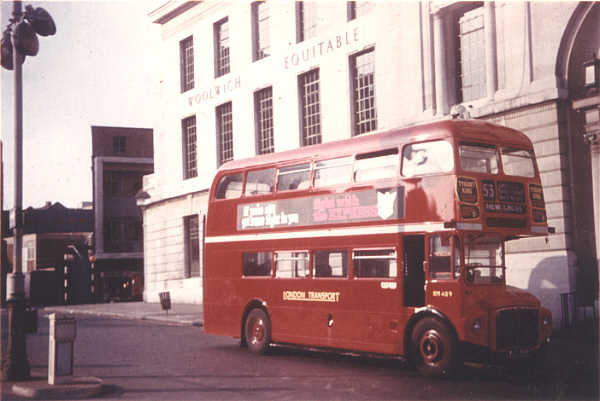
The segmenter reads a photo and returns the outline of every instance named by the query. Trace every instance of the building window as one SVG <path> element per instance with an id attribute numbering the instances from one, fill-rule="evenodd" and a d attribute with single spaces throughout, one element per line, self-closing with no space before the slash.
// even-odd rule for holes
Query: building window
<path id="1" fill-rule="evenodd" d="M 230 72 L 230 57 L 229 30 L 228 17 L 214 24 L 215 52 L 215 76 L 219 77 Z"/>
<path id="2" fill-rule="evenodd" d="M 117 154 L 121 154 L 126 153 L 126 137 L 124 136 L 115 136 L 111 139 L 113 139 L 113 153 Z"/>
<path id="3" fill-rule="evenodd" d="M 458 51 L 459 56 L 458 65 L 459 69 L 458 80 L 458 88 L 459 102 L 465 102 L 482 98 L 486 95 L 485 43 L 484 26 L 483 7 L 478 7 L 460 15 L 458 21 Z"/>
<path id="4" fill-rule="evenodd" d="M 255 92 L 255 115 L 257 134 L 257 154 L 262 154 L 274 152 L 273 125 L 273 113 L 272 88 L 270 87 L 259 91 Z"/>
<path id="5" fill-rule="evenodd" d="M 199 219 L 198 215 L 184 216 L 185 246 L 185 278 L 196 277 L 200 276 L 200 234 Z"/>
<path id="6" fill-rule="evenodd" d="M 180 42 L 180 79 L 181 91 L 182 93 L 186 91 L 194 88 L 194 69 L 193 46 L 193 37 L 191 36 L 181 41 Z"/>
<path id="7" fill-rule="evenodd" d="M 321 130 L 320 107 L 320 98 L 319 69 L 315 69 L 299 76 L 299 86 L 301 105 L 301 146 L 306 146 L 321 143 Z"/>
<path id="8" fill-rule="evenodd" d="M 312 38 L 317 35 L 317 1 L 311 1 L 307 2 L 303 1 L 296 1 L 296 17 L 297 39 L 298 43 Z"/>
<path id="9" fill-rule="evenodd" d="M 217 133 L 218 155 L 218 164 L 219 166 L 228 161 L 233 159 L 233 138 L 232 115 L 232 103 L 230 102 L 216 107 Z"/>
<path id="10" fill-rule="evenodd" d="M 361 17 L 369 13 L 374 7 L 374 3 L 369 1 L 347 1 L 347 13 L 348 21 Z"/>
<path id="11" fill-rule="evenodd" d="M 253 61 L 259 60 L 270 55 L 271 52 L 270 47 L 270 40 L 269 19 L 270 15 L 269 8 L 269 4 L 265 1 L 259 1 L 252 4 L 252 18 L 253 40 Z"/>
<path id="12" fill-rule="evenodd" d="M 182 120 L 182 132 L 183 154 L 183 162 L 184 174 L 183 172 L 184 179 L 192 178 L 197 176 L 196 135 L 196 116 L 192 116 Z"/>
<path id="13" fill-rule="evenodd" d="M 375 65 L 374 60 L 375 53 L 374 48 L 354 55 L 350 59 L 350 69 L 352 76 L 352 98 L 354 126 L 354 135 L 359 135 L 377 129 L 377 117 L 375 99 Z"/>

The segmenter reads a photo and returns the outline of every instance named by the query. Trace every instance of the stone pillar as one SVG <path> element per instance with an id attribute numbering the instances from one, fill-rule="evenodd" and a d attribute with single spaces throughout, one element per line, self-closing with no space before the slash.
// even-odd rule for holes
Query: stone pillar
<path id="1" fill-rule="evenodd" d="M 443 16 L 439 13 L 434 13 L 434 54 L 435 76 L 435 83 L 436 105 L 435 111 L 436 115 L 446 115 L 449 111 L 448 100 L 447 71 L 446 66 L 445 25 Z"/>
<path id="2" fill-rule="evenodd" d="M 495 17 L 495 6 L 492 2 L 488 1 L 484 3 L 484 19 L 485 41 L 486 73 L 486 94 L 489 99 L 493 99 L 497 89 L 497 61 Z"/>

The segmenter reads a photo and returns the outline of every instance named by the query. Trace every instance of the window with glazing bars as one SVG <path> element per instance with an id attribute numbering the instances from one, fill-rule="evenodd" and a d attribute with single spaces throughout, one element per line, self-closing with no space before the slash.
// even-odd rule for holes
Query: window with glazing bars
<path id="1" fill-rule="evenodd" d="M 226 74 L 230 72 L 230 65 L 229 28 L 228 19 L 226 18 L 214 24 L 215 48 L 215 76 L 218 77 Z"/>
<path id="2" fill-rule="evenodd" d="M 192 116 L 182 120 L 182 132 L 183 154 L 184 179 L 192 178 L 197 176 L 196 139 L 196 116 Z"/>
<path id="3" fill-rule="evenodd" d="M 299 76 L 299 87 L 301 103 L 301 145 L 306 146 L 321 143 L 321 130 L 320 107 L 320 92 L 319 69 L 315 69 Z"/>
<path id="4" fill-rule="evenodd" d="M 317 35 L 317 1 L 296 1 L 296 17 L 297 39 L 298 43 L 312 38 Z"/>
<path id="5" fill-rule="evenodd" d="M 233 159 L 233 138 L 232 115 L 232 103 L 230 102 L 216 107 L 217 131 L 218 155 L 218 164 L 220 165 Z"/>
<path id="6" fill-rule="evenodd" d="M 347 1 L 347 11 L 348 21 L 358 18 L 367 14 L 374 8 L 374 3 L 370 1 Z"/>
<path id="7" fill-rule="evenodd" d="M 194 88 L 194 68 L 193 45 L 193 37 L 191 36 L 181 41 L 180 42 L 180 77 L 181 93 L 186 91 Z"/>
<path id="8" fill-rule="evenodd" d="M 185 244 L 185 278 L 200 276 L 200 236 L 199 215 L 184 216 Z"/>
<path id="9" fill-rule="evenodd" d="M 262 154 L 274 152 L 273 125 L 273 113 L 272 88 L 268 87 L 259 91 L 255 92 L 255 115 L 257 134 L 257 154 Z"/>
<path id="10" fill-rule="evenodd" d="M 270 41 L 269 18 L 270 18 L 269 5 L 267 1 L 258 1 L 252 4 L 253 34 L 253 60 L 255 61 L 263 58 L 269 56 L 271 52 L 270 47 Z"/>
<path id="11" fill-rule="evenodd" d="M 375 70 L 374 57 L 375 53 L 373 48 L 355 55 L 350 58 L 350 68 L 352 76 L 353 117 L 354 119 L 354 130 L 353 135 L 359 135 L 377 129 L 377 117 L 375 99 Z"/>
<path id="12" fill-rule="evenodd" d="M 486 95 L 485 45 L 483 14 L 483 7 L 479 7 L 465 13 L 459 20 L 459 42 L 460 70 L 459 91 L 460 101 L 464 102 L 482 98 Z"/>

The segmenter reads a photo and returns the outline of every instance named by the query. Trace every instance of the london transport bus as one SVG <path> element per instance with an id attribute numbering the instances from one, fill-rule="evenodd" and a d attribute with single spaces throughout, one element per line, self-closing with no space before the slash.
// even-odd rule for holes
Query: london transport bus
<path id="1" fill-rule="evenodd" d="M 505 242 L 523 237 L 549 235 L 543 193 L 532 144 L 522 132 L 477 120 L 447 120 L 229 162 L 219 169 L 210 190 L 205 239 L 205 265 L 203 273 L 204 332 L 235 337 L 255 353 L 265 353 L 272 342 L 406 357 L 426 376 L 446 375 L 467 360 L 534 356 L 549 339 L 552 329 L 551 314 L 533 295 L 506 284 Z"/>

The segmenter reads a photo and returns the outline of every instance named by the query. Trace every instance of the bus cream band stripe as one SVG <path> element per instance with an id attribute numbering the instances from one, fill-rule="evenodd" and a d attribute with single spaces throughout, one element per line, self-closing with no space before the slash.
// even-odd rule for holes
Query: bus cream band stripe
<path id="1" fill-rule="evenodd" d="M 369 235 L 382 234 L 393 234 L 409 232 L 425 232 L 446 231 L 451 230 L 444 227 L 444 223 L 432 223 L 428 224 L 414 224 L 392 225 L 381 225 L 356 228 L 357 227 L 330 229 L 323 229 L 269 233 L 244 234 L 223 236 L 212 236 L 204 238 L 206 243 L 221 243 L 247 241 L 292 239 L 305 238 L 328 237 Z"/>

